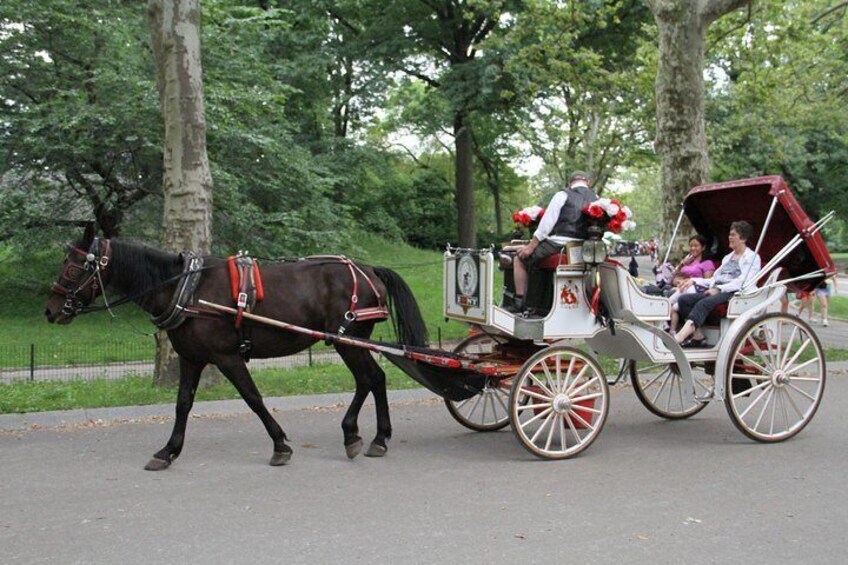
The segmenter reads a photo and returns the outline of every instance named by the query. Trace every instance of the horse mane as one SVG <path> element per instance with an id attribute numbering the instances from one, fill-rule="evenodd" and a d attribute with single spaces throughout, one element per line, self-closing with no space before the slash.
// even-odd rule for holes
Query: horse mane
<path id="1" fill-rule="evenodd" d="M 182 271 L 183 261 L 180 254 L 169 252 L 154 248 L 144 244 L 116 239 L 110 239 L 111 255 L 109 267 L 111 285 L 127 296 L 132 296 L 156 289 L 164 282 L 178 274 Z"/>

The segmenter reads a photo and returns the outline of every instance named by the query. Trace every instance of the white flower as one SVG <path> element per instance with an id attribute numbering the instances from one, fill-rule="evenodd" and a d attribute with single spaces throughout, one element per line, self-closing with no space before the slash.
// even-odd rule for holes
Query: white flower
<path id="1" fill-rule="evenodd" d="M 538 205 L 534 205 L 528 207 L 523 210 L 531 219 L 532 221 L 536 221 L 536 220 L 543 211 L 544 209 Z"/>
<path id="2" fill-rule="evenodd" d="M 623 223 L 623 230 L 628 231 L 634 230 L 636 227 L 636 223 L 637 222 L 628 220 Z"/>

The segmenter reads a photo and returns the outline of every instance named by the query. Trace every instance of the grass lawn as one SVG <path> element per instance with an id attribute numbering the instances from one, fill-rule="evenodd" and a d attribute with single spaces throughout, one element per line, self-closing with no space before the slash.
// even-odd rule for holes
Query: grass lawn
<path id="1" fill-rule="evenodd" d="M 829 301 L 829 317 L 848 320 L 848 297 L 840 297 L 832 296 Z M 815 311 L 820 312 L 817 306 Z"/>
<path id="2" fill-rule="evenodd" d="M 0 414 L 122 406 L 132 406 L 174 403 L 176 398 L 176 388 L 158 388 L 151 386 L 151 378 L 141 376 L 119 380 L 20 382 L 0 386 Z M 353 392 L 354 380 L 345 367 L 339 364 L 319 364 L 314 366 L 287 370 L 273 369 L 258 370 L 253 373 L 257 386 L 265 397 L 342 392 Z M 385 361 L 382 365 L 386 374 L 388 389 L 393 390 L 416 388 L 420 385 L 389 363 Z M 220 385 L 198 390 L 197 401 L 237 399 L 239 395 L 228 382 Z M 848 349 L 826 349 L 826 359 L 830 362 L 848 360 Z M 602 358 L 601 363 L 606 374 L 611 377 L 617 373 L 618 359 Z"/>
<path id="3" fill-rule="evenodd" d="M 19 382 L 7 385 L 0 385 L 0 413 L 18 413 L 86 408 L 147 405 L 176 402 L 176 388 L 159 388 L 151 386 L 151 377 L 138 376 L 119 380 Z M 353 391 L 355 382 L 349 371 L 342 364 L 319 364 L 311 367 L 288 370 L 269 369 L 256 371 L 252 374 L 262 394 L 266 397 Z M 220 385 L 198 390 L 196 399 L 200 401 L 234 399 L 240 397 L 232 386 L 227 382 Z M 419 386 L 399 370 L 387 363 L 382 366 L 386 372 L 388 386 L 393 389 L 415 388 Z"/>

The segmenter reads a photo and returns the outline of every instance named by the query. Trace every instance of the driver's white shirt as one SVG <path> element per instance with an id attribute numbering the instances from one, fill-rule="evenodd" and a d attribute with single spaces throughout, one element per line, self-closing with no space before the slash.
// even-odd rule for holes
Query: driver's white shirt
<path id="1" fill-rule="evenodd" d="M 552 198 L 543 216 L 537 229 L 532 236 L 541 242 L 547 239 L 558 245 L 564 245 L 568 242 L 575 241 L 582 241 L 581 239 L 558 235 L 550 235 L 550 234 L 559 218 L 562 207 L 567 200 L 568 195 L 566 190 L 559 190 Z M 583 186 L 589 188 L 585 183 L 576 182 L 569 187 L 574 188 L 579 186 Z"/>

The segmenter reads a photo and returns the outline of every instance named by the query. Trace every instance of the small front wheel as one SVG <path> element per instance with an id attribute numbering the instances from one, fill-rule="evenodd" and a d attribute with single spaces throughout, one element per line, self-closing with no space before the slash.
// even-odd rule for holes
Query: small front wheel
<path id="1" fill-rule="evenodd" d="M 727 411 L 736 427 L 749 438 L 766 443 L 783 441 L 799 433 L 812 419 L 822 399 L 826 374 L 825 359 L 820 342 L 811 327 L 799 318 L 788 314 L 770 313 L 755 319 L 742 329 L 732 346 L 725 378 L 725 403 Z"/>
<path id="2" fill-rule="evenodd" d="M 445 399 L 445 403 L 449 412 L 458 423 L 472 430 L 483 432 L 501 430 L 509 424 L 509 417 L 507 405 L 509 391 L 508 384 L 502 379 L 488 379 L 485 387 L 481 392 L 470 398 L 460 401 Z M 497 347 L 505 340 L 482 332 L 468 337 L 458 344 L 452 351 L 482 359 L 491 355 L 497 355 Z"/>
<path id="3" fill-rule="evenodd" d="M 509 400 L 510 416 L 513 432 L 521 445 L 538 457 L 548 459 L 563 459 L 573 457 L 591 445 L 603 428 L 609 409 L 609 389 L 603 372 L 597 360 L 581 350 L 566 346 L 552 346 L 537 353 L 528 359 L 514 379 Z"/>

